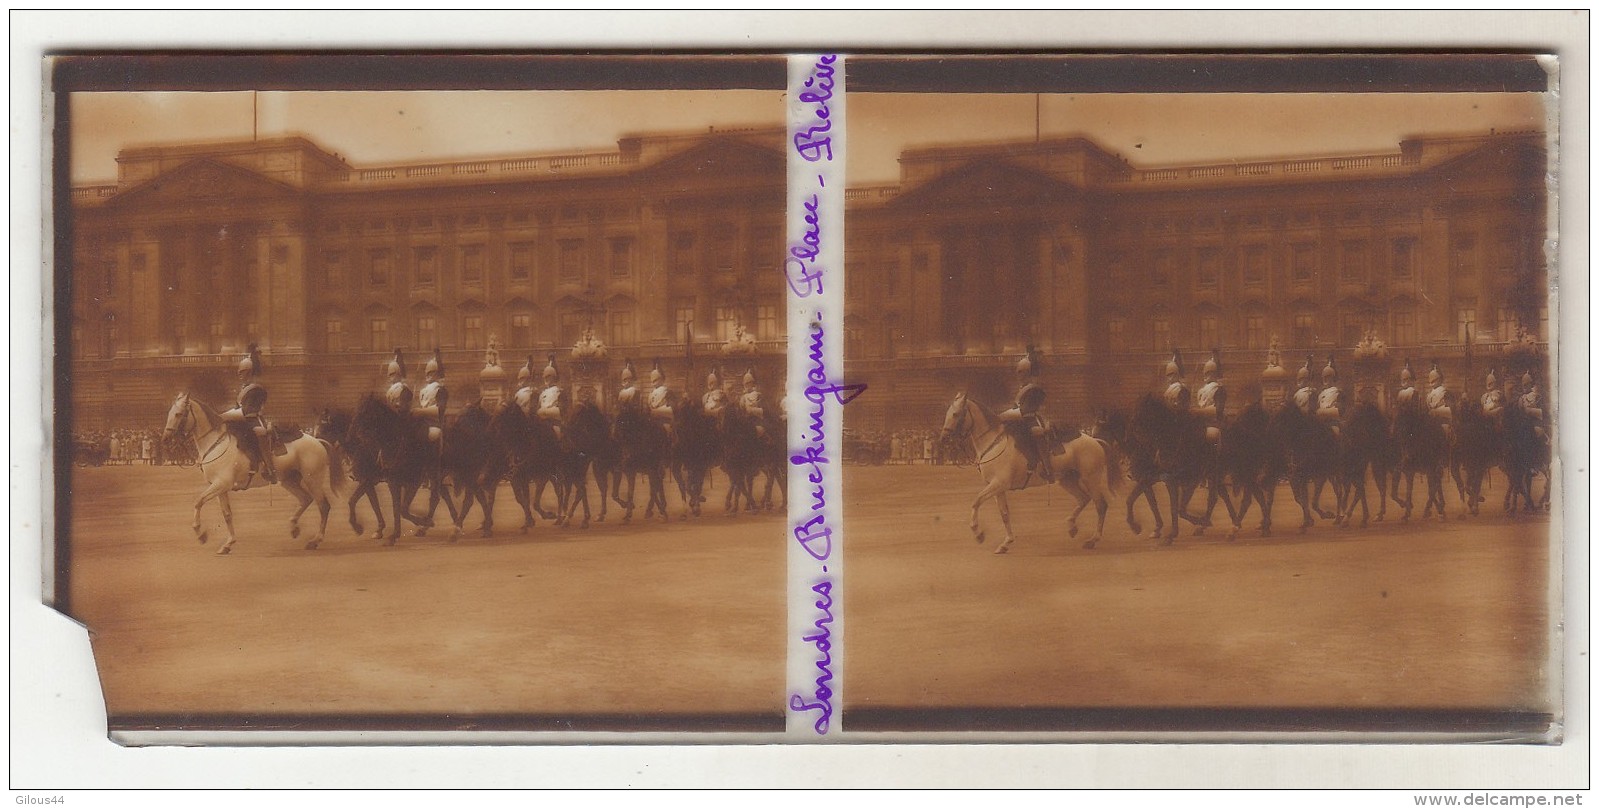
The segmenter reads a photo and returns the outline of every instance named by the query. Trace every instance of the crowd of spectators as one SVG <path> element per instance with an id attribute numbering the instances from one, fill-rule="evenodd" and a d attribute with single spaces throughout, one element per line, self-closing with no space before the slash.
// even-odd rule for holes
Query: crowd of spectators
<path id="1" fill-rule="evenodd" d="M 180 462 L 181 452 L 175 452 L 173 447 L 162 440 L 161 431 L 153 429 L 119 429 L 93 431 L 75 434 L 73 452 L 74 460 L 81 465 L 160 465 Z"/>
<path id="2" fill-rule="evenodd" d="M 889 432 L 875 431 L 852 433 L 847 440 L 853 445 L 850 459 L 858 463 L 876 465 L 901 465 L 922 464 L 935 465 L 964 463 L 963 453 L 969 455 L 969 447 L 948 444 L 942 441 L 938 429 L 901 429 Z"/>

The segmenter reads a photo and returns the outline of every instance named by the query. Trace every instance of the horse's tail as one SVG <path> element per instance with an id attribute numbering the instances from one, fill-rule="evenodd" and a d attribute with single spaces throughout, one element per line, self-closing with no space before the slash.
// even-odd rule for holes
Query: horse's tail
<path id="1" fill-rule="evenodd" d="M 345 471 L 344 452 L 340 446 L 323 439 L 317 439 L 323 446 L 327 453 L 329 465 L 329 474 L 333 492 L 341 499 L 346 498 L 350 479 Z"/>
<path id="2" fill-rule="evenodd" d="M 1120 450 L 1115 444 L 1104 439 L 1095 437 L 1095 439 L 1101 446 L 1104 451 L 1106 462 L 1107 484 L 1111 493 L 1117 493 L 1122 479 L 1122 462 Z"/>

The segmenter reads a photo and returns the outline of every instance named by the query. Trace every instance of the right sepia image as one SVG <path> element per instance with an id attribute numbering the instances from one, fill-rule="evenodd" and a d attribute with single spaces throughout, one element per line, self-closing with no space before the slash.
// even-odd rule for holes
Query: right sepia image
<path id="1" fill-rule="evenodd" d="M 1558 277 L 1553 211 L 1556 132 L 1542 92 L 1183 93 L 851 92 L 848 130 L 846 374 L 870 388 L 846 413 L 847 729 L 854 731 L 1403 733 L 1550 742 L 1560 739 L 1560 495 L 1554 445 L 1551 279 Z"/>

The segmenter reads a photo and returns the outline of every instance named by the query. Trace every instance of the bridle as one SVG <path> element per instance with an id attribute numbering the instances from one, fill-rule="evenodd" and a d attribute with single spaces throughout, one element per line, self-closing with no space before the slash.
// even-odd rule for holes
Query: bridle
<path id="1" fill-rule="evenodd" d="M 173 437 L 181 440 L 191 438 L 196 420 L 193 411 L 195 404 L 192 399 L 186 392 L 179 397 L 182 402 L 182 413 L 172 431 Z M 227 434 L 227 430 L 220 427 L 217 431 L 217 438 L 204 451 L 199 453 L 196 462 L 197 466 L 203 468 L 208 463 L 214 462 L 217 458 L 212 454 L 222 443 Z"/>
<path id="2" fill-rule="evenodd" d="M 968 398 L 961 396 L 961 407 L 955 426 L 949 429 L 949 437 L 956 440 L 965 440 L 972 437 L 973 427 L 969 411 L 977 405 Z M 986 457 L 994 448 L 1000 444 L 1005 436 L 1005 431 L 1002 426 L 994 428 L 995 437 L 988 446 L 976 452 L 974 456 L 973 465 L 979 467 L 996 459 L 998 455 Z"/>

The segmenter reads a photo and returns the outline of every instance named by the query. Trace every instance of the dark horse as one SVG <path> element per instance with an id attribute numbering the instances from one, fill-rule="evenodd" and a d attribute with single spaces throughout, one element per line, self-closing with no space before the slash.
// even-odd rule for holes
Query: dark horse
<path id="1" fill-rule="evenodd" d="M 458 522 L 464 523 L 474 503 L 479 504 L 485 514 L 480 534 L 486 538 L 492 535 L 492 510 L 494 489 L 506 474 L 509 465 L 507 452 L 491 431 L 491 415 L 477 402 L 470 402 L 458 415 L 453 424 L 446 427 L 441 461 L 444 473 L 453 481 L 455 490 L 463 497 Z"/>
<path id="2" fill-rule="evenodd" d="M 1395 458 L 1387 419 L 1373 398 L 1369 395 L 1354 405 L 1343 423 L 1340 438 L 1339 469 L 1343 485 L 1338 520 L 1339 524 L 1350 525 L 1357 502 L 1362 512 L 1361 528 L 1370 522 L 1370 511 L 1365 482 L 1369 470 L 1376 484 L 1379 499 L 1376 520 L 1380 522 L 1385 518 L 1388 482 Z"/>
<path id="3" fill-rule="evenodd" d="M 1295 499 L 1302 509 L 1303 518 L 1298 532 L 1303 533 L 1315 522 L 1311 512 L 1326 520 L 1336 519 L 1337 514 L 1324 511 L 1320 504 L 1320 495 L 1325 485 L 1331 481 L 1341 502 L 1342 481 L 1338 474 L 1339 440 L 1331 427 L 1308 415 L 1289 401 L 1281 406 L 1272 420 L 1271 443 L 1282 455 L 1283 470 Z"/>
<path id="4" fill-rule="evenodd" d="M 1154 494 L 1154 487 L 1160 477 L 1160 470 L 1155 460 L 1156 448 L 1128 432 L 1128 417 L 1120 411 L 1102 411 L 1099 420 L 1091 431 L 1094 437 L 1106 442 L 1118 457 L 1111 471 L 1117 473 L 1123 471 L 1120 467 L 1125 466 L 1125 472 L 1133 484 L 1126 501 L 1126 517 L 1128 525 L 1135 535 L 1142 534 L 1142 527 L 1133 513 L 1138 497 L 1144 497 L 1153 516 L 1154 526 L 1149 539 L 1160 539 L 1165 523 Z"/>
<path id="5" fill-rule="evenodd" d="M 752 512 L 757 509 L 753 480 L 763 466 L 763 455 L 767 438 L 760 435 L 758 429 L 763 423 L 746 413 L 738 405 L 730 405 L 722 410 L 722 452 L 721 465 L 729 480 L 729 488 L 725 503 L 727 515 L 736 514 L 740 508 L 740 498 L 744 498 L 745 510 Z"/>
<path id="6" fill-rule="evenodd" d="M 1397 407 L 1394 424 L 1394 437 L 1398 447 L 1399 456 L 1396 473 L 1405 480 L 1405 496 L 1401 499 L 1396 478 L 1393 496 L 1395 501 L 1405 509 L 1401 521 L 1409 521 L 1413 508 L 1414 475 L 1421 474 L 1426 477 L 1427 499 L 1423 514 L 1424 519 L 1436 507 L 1441 519 L 1445 513 L 1443 481 L 1448 452 L 1448 440 L 1441 424 L 1424 410 L 1419 396 Z"/>
<path id="7" fill-rule="evenodd" d="M 591 516 L 587 484 L 590 473 L 594 477 L 600 496 L 598 520 L 603 521 L 606 511 L 605 495 L 610 478 L 617 461 L 618 449 L 611 437 L 610 419 L 591 401 L 575 404 L 564 428 L 559 464 L 561 483 L 561 511 L 556 524 L 568 525 L 580 504 L 585 514 L 579 527 L 587 529 Z"/>
<path id="8" fill-rule="evenodd" d="M 1271 441 L 1271 417 L 1263 405 L 1257 401 L 1243 409 L 1221 432 L 1217 453 L 1220 477 L 1231 478 L 1235 494 L 1240 498 L 1234 517 L 1235 523 L 1240 526 L 1252 504 L 1259 504 L 1262 516 L 1259 528 L 1262 536 L 1270 536 L 1271 514 L 1277 482 L 1283 473 L 1282 457 Z M 1212 486 L 1205 517 L 1210 517 L 1218 497 L 1219 486 Z"/>
<path id="9" fill-rule="evenodd" d="M 711 469 L 721 463 L 722 449 L 722 437 L 715 418 L 704 410 L 703 401 L 696 397 L 688 396 L 681 399 L 675 406 L 670 464 L 673 477 L 676 481 L 685 507 L 684 520 L 690 514 L 700 517 L 700 505 L 705 499 L 703 495 L 705 479 Z"/>
<path id="10" fill-rule="evenodd" d="M 619 408 L 612 430 L 617 456 L 612 479 L 612 496 L 618 505 L 624 508 L 623 523 L 630 522 L 635 508 L 634 497 L 637 474 L 645 474 L 648 491 L 645 519 L 651 518 L 658 507 L 662 521 L 667 519 L 667 505 L 665 491 L 665 475 L 671 451 L 671 441 L 663 424 L 655 419 L 638 401 Z M 625 500 L 619 495 L 623 478 L 627 480 L 627 495 Z"/>
<path id="11" fill-rule="evenodd" d="M 345 459 L 345 468 L 332 470 L 335 476 L 347 476 L 356 482 L 355 494 L 348 500 L 350 526 L 357 535 L 364 534 L 364 528 L 356 512 L 358 501 L 366 498 L 376 520 L 376 528 L 371 539 L 382 539 L 387 526 L 376 492 L 376 485 L 384 479 L 379 461 L 380 446 L 365 435 L 351 433 L 352 416 L 349 412 L 324 410 L 316 430 L 317 437 L 340 449 Z"/>
<path id="12" fill-rule="evenodd" d="M 1530 511 L 1547 506 L 1550 500 L 1551 476 L 1551 448 L 1546 439 L 1538 434 L 1539 422 L 1519 406 L 1513 405 L 1504 409 L 1503 467 L 1509 482 L 1505 499 L 1505 512 L 1512 515 L 1519 510 Z M 1545 476 L 1546 484 L 1542 498 L 1535 500 L 1532 494 L 1533 477 L 1540 473 Z"/>
<path id="13" fill-rule="evenodd" d="M 1458 490 L 1466 510 L 1472 517 L 1478 515 L 1484 478 L 1492 467 L 1500 462 L 1503 454 L 1502 438 L 1497 420 L 1483 412 L 1480 399 L 1467 398 L 1456 406 L 1451 463 Z"/>
<path id="14" fill-rule="evenodd" d="M 535 524 L 534 513 L 554 521 L 557 515 L 541 510 L 533 495 L 533 483 L 537 480 L 539 492 L 549 483 L 555 482 L 560 491 L 560 447 L 553 426 L 545 420 L 528 416 L 514 403 L 506 403 L 489 419 L 488 432 L 503 454 L 505 468 L 503 474 L 524 514 L 521 532 L 525 535 Z M 492 512 L 497 486 L 485 483 L 482 492 L 486 496 L 484 532 L 492 531 Z"/>
<path id="15" fill-rule="evenodd" d="M 1207 441 L 1204 420 L 1193 413 L 1175 411 L 1151 394 L 1145 394 L 1138 402 L 1128 422 L 1127 431 L 1130 443 L 1144 451 L 1153 450 L 1152 460 L 1159 479 L 1165 483 L 1170 501 L 1170 522 L 1162 544 L 1169 544 L 1178 536 L 1178 518 L 1189 520 L 1200 532 L 1211 525 L 1205 515 L 1191 515 L 1187 505 L 1201 483 L 1209 483 L 1213 494 L 1219 494 L 1233 519 L 1235 534 L 1238 525 L 1235 509 L 1221 482 L 1215 446 Z"/>
<path id="16" fill-rule="evenodd" d="M 760 471 L 767 476 L 760 507 L 767 510 L 777 509 L 786 510 L 788 501 L 788 470 L 790 462 L 787 450 L 787 433 L 788 425 L 786 419 L 768 416 L 765 422 L 765 434 L 760 459 Z M 781 505 L 774 504 L 773 493 L 774 485 L 781 494 Z"/>
<path id="17" fill-rule="evenodd" d="M 460 521 L 451 498 L 444 497 L 443 471 L 438 451 L 427 438 L 427 425 L 419 420 L 397 413 L 372 393 L 364 394 L 350 423 L 349 438 L 358 445 L 376 445 L 379 475 L 388 483 L 393 505 L 393 525 L 385 543 L 391 545 L 399 538 L 401 518 L 417 524 L 419 536 L 433 524 L 430 518 L 411 514 L 410 505 L 424 483 L 430 487 L 430 513 L 442 497 L 458 533 Z"/>

